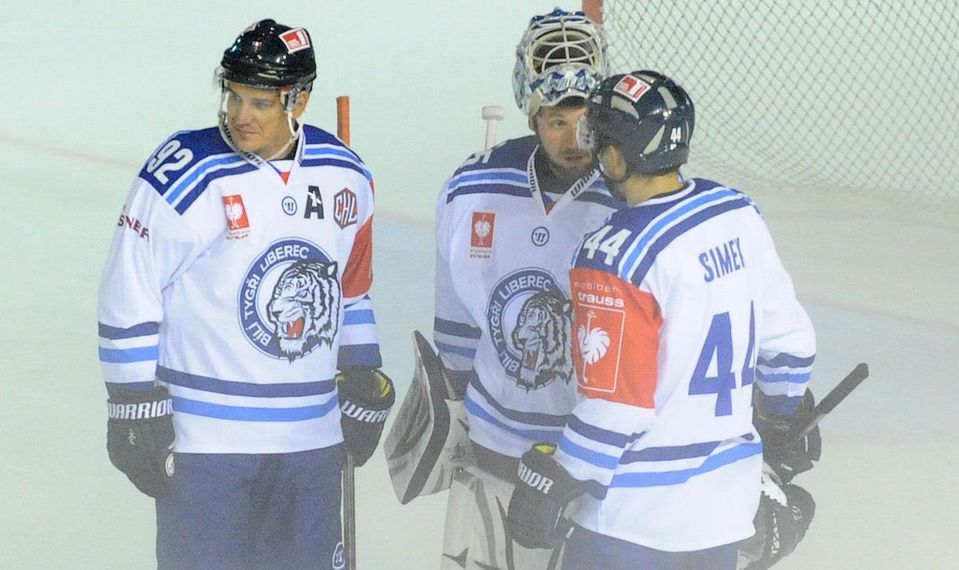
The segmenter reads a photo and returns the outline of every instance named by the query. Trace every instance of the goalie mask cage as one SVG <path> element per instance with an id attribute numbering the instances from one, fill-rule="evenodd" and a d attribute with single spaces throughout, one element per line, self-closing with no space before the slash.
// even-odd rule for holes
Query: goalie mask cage
<path id="1" fill-rule="evenodd" d="M 646 68 L 662 71 L 688 89 L 698 112 L 687 175 L 708 177 L 750 191 L 813 191 L 835 196 L 875 197 L 912 203 L 914 212 L 932 213 L 933 220 L 956 221 L 959 201 L 959 61 L 959 0 L 584 0 L 584 9 L 608 33 L 610 73 Z"/>

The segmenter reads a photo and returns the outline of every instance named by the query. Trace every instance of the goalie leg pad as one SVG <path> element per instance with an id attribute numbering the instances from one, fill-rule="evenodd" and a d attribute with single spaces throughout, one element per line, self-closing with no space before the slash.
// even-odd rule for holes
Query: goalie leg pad
<path id="1" fill-rule="evenodd" d="M 418 331 L 414 331 L 415 370 L 410 387 L 384 443 L 384 449 L 394 490 L 401 503 L 405 504 L 419 496 L 437 493 L 450 487 L 454 474 L 473 461 L 468 435 L 467 414 L 463 400 L 454 398 L 442 364 L 429 342 Z"/>
<path id="2" fill-rule="evenodd" d="M 458 472 L 451 483 L 446 519 L 441 570 L 456 570 L 482 568 L 537 570 L 558 570 L 562 552 L 548 549 L 528 549 L 510 540 L 506 533 L 506 520 L 509 501 L 514 489 L 514 484 L 494 476 L 473 465 Z"/>

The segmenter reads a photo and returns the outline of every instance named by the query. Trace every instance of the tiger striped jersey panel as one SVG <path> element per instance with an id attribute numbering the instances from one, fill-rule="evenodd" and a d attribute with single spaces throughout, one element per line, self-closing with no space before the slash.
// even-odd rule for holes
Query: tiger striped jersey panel
<path id="1" fill-rule="evenodd" d="M 759 501 L 762 444 L 752 424 L 754 383 L 759 387 L 761 405 L 771 405 L 783 413 L 792 413 L 806 388 L 815 353 L 815 336 L 810 320 L 796 298 L 791 281 L 778 256 L 771 237 L 756 207 L 746 195 L 707 180 L 691 179 L 681 189 L 618 212 L 588 234 L 577 249 L 570 278 L 573 307 L 573 353 L 581 398 L 560 438 L 555 458 L 589 490 L 574 506 L 575 522 L 595 532 L 664 551 L 692 551 L 731 543 L 753 535 L 752 521 Z"/>
<path id="2" fill-rule="evenodd" d="M 169 388 L 173 401 L 176 451 L 196 453 L 286 453 L 327 447 L 342 442 L 335 379 L 337 368 L 352 365 L 381 366 L 374 310 L 370 299 L 373 203 L 372 176 L 360 158 L 333 135 L 307 124 L 299 138 L 294 159 L 257 164 L 232 151 L 216 128 L 175 133 L 152 154 L 134 181 L 118 221 L 100 285 L 98 311 L 101 365 L 108 390 L 147 388 L 158 380 Z"/>
<path id="3" fill-rule="evenodd" d="M 537 441 L 557 442 L 577 397 L 570 353 L 569 263 L 576 246 L 588 228 L 597 226 L 624 204 L 611 197 L 596 172 L 576 182 L 546 209 L 535 169 L 537 140 L 533 136 L 506 141 L 490 150 L 474 154 L 448 180 L 438 200 L 436 236 L 437 252 L 434 342 L 454 382 L 465 388 L 471 440 L 504 455 L 518 457 Z"/>

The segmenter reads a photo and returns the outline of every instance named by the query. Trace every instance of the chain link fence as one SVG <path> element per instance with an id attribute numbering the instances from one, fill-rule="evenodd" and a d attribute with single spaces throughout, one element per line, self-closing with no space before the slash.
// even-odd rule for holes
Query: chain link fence
<path id="1" fill-rule="evenodd" d="M 666 73 L 688 89 L 697 107 L 697 120 L 688 175 L 709 177 L 745 189 L 863 193 L 884 199 L 900 199 L 920 209 L 955 212 L 959 197 L 959 38 L 959 0 L 604 0 L 603 11 L 613 73 L 648 67 Z"/>

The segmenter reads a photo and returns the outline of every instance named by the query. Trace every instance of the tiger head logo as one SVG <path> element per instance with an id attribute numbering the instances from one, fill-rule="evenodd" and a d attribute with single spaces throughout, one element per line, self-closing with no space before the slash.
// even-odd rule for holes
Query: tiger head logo
<path id="1" fill-rule="evenodd" d="M 324 343 L 331 347 L 336 334 L 339 321 L 340 288 L 337 279 L 337 263 L 314 260 L 300 260 L 284 270 L 274 288 L 272 298 L 267 307 L 267 317 L 274 328 L 274 337 L 282 354 L 291 362 L 307 353 L 316 345 Z"/>
<path id="2" fill-rule="evenodd" d="M 518 314 L 516 325 L 512 333 L 512 341 L 515 348 L 522 353 L 520 368 L 517 372 L 519 383 L 529 390 L 539 388 L 557 379 L 562 379 L 565 383 L 569 383 L 573 374 L 571 354 L 570 334 L 571 328 L 571 303 L 554 293 L 541 291 L 534 294 L 525 300 Z"/>

